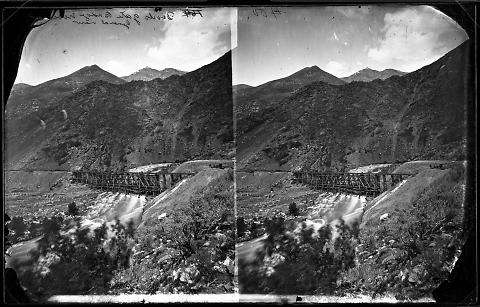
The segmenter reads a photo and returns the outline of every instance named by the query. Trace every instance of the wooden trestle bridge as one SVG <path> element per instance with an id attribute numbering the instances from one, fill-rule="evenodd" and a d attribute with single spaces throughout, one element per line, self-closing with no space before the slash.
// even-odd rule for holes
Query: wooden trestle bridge
<path id="1" fill-rule="evenodd" d="M 183 179 L 195 175 L 193 173 L 139 172 L 124 172 L 120 173 L 110 172 L 88 171 L 72 171 L 72 182 L 83 183 L 95 188 L 112 191 L 118 191 L 128 193 L 154 195 L 159 194 L 167 189 L 172 187 L 177 183 Z M 403 180 L 413 175 L 410 174 L 396 174 L 390 173 L 386 174 L 364 173 L 326 173 L 310 171 L 297 172 L 283 171 L 282 172 L 293 173 L 294 182 L 305 184 L 315 189 L 324 191 L 341 192 L 360 195 L 378 195 L 390 189 Z"/>
<path id="2" fill-rule="evenodd" d="M 194 175 L 194 173 L 188 173 L 136 172 L 120 172 L 122 173 L 112 172 L 86 171 L 72 171 L 72 182 L 81 183 L 86 184 L 94 188 L 105 190 L 139 194 L 154 195 L 159 194 L 171 187 L 183 179 Z"/>
<path id="3" fill-rule="evenodd" d="M 319 190 L 327 191 L 340 192 L 361 195 L 370 195 L 375 196 L 380 194 L 395 186 L 396 184 L 413 175 L 409 174 L 393 174 L 357 173 L 329 173 L 311 172 L 293 172 L 294 180 L 296 182 L 305 184 Z"/>

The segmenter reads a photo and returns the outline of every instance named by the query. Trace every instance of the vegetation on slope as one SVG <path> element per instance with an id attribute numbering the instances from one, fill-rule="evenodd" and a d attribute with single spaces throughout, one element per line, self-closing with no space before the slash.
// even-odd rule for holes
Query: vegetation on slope
<path id="1" fill-rule="evenodd" d="M 196 193 L 187 205 L 179 208 L 173 214 L 174 223 L 164 223 L 161 219 L 156 223 L 150 223 L 139 229 L 135 236 L 136 244 L 133 251 L 132 264 L 129 268 L 117 272 L 112 282 L 112 293 L 146 293 L 150 294 L 161 293 L 232 293 L 235 287 L 234 278 L 235 241 L 233 193 L 233 175 L 231 171 L 216 179 L 204 190 Z"/>
<path id="2" fill-rule="evenodd" d="M 464 240 L 463 204 L 464 200 L 464 169 L 462 165 L 448 170 L 446 174 L 437 179 L 420 192 L 413 200 L 410 207 L 397 207 L 389 217 L 380 222 L 376 219 L 368 221 L 361 227 L 359 235 L 359 243 L 356 250 L 355 266 L 342 275 L 340 283 L 343 291 L 374 295 L 392 294 L 399 299 L 414 299 L 431 295 L 432 291 L 443 281 L 447 279 L 459 254 L 459 250 Z"/>

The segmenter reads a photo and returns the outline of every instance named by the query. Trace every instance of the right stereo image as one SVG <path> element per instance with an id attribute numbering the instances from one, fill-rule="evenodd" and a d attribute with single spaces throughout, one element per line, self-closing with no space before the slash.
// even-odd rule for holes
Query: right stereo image
<path id="1" fill-rule="evenodd" d="M 371 5 L 367 6 L 264 7 L 242 7 L 238 9 L 237 44 L 232 60 L 236 147 L 236 184 L 238 281 L 241 302 L 271 301 L 340 303 L 347 302 L 443 302 L 450 300 L 467 302 L 475 298 L 474 276 L 458 274 L 467 252 L 466 248 L 475 226 L 475 201 L 470 198 L 469 168 L 471 164 L 468 110 L 474 103 L 474 46 L 472 29 L 455 16 L 452 7 Z"/>

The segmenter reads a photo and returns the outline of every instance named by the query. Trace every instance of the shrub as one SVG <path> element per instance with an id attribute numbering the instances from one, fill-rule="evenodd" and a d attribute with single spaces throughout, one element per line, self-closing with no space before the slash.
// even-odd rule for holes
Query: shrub
<path id="1" fill-rule="evenodd" d="M 237 235 L 238 237 L 242 237 L 245 233 L 247 229 L 247 224 L 245 223 L 245 219 L 242 217 L 237 217 L 236 224 Z"/>
<path id="2" fill-rule="evenodd" d="M 296 216 L 300 215 L 299 214 L 299 210 L 295 202 L 293 202 L 289 204 L 289 208 L 288 211 L 289 215 Z"/>

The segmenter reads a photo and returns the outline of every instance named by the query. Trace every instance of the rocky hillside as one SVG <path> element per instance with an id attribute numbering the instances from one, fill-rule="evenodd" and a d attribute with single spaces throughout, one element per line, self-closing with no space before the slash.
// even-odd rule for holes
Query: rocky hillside
<path id="1" fill-rule="evenodd" d="M 224 158 L 231 154 L 233 138 L 231 74 L 231 64 L 229 52 L 214 62 L 182 76 L 173 76 L 165 80 L 157 79 L 148 82 L 134 81 L 127 83 L 122 80 L 116 84 L 102 80 L 90 82 L 82 89 L 72 91 L 62 99 L 50 104 L 42 105 L 36 113 L 38 120 L 14 140 L 8 134 L 7 149 L 7 164 L 9 168 L 70 168 L 119 169 L 130 166 L 198 157 L 202 158 L 213 157 Z"/>
<path id="2" fill-rule="evenodd" d="M 464 159 L 466 117 L 465 110 L 467 103 L 467 77 L 471 70 L 468 60 L 469 47 L 467 41 L 432 64 L 404 76 L 395 76 L 385 80 L 376 80 L 369 82 L 355 82 L 342 85 L 334 85 L 323 82 L 313 82 L 299 89 L 276 104 L 276 108 L 260 108 L 251 112 L 255 115 L 248 130 L 237 135 L 238 149 L 237 161 L 240 167 L 282 168 L 291 169 L 304 166 L 320 169 L 337 169 L 344 166 L 353 167 L 366 164 L 390 162 L 418 159 Z"/>
<path id="3" fill-rule="evenodd" d="M 393 76 L 402 76 L 406 74 L 405 72 L 400 71 L 392 69 L 387 69 L 380 71 L 374 70 L 367 67 L 367 68 L 361 70 L 355 73 L 350 76 L 342 78 L 341 79 L 347 83 L 355 81 L 359 81 L 368 82 L 373 80 L 378 79 L 384 80 Z"/>
<path id="4" fill-rule="evenodd" d="M 145 68 L 139 70 L 130 75 L 122 77 L 121 78 L 126 81 L 129 82 L 134 80 L 149 81 L 158 78 L 165 79 L 173 75 L 182 75 L 186 73 L 185 71 L 181 71 L 173 68 L 166 68 L 160 71 L 149 67 L 145 67 Z"/>

